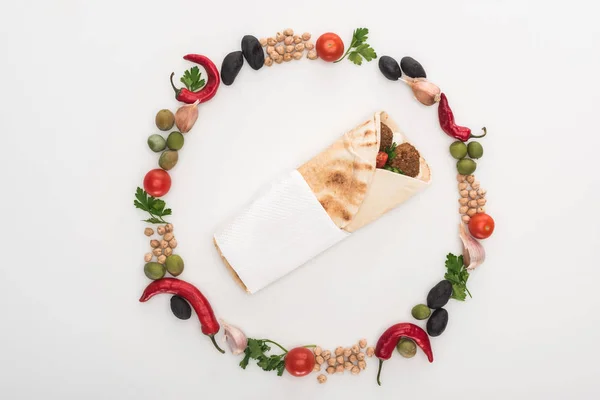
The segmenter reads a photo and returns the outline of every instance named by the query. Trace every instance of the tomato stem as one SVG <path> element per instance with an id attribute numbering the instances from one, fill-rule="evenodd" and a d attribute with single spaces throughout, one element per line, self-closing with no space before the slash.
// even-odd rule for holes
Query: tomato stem
<path id="1" fill-rule="evenodd" d="M 274 341 L 267 339 L 262 339 L 263 342 L 267 343 L 271 343 L 277 346 L 281 349 L 286 353 L 288 353 L 288 350 L 286 349 L 278 343 Z"/>
<path id="2" fill-rule="evenodd" d="M 306 345 L 301 347 L 308 348 L 314 348 L 318 346 L 315 345 Z"/>

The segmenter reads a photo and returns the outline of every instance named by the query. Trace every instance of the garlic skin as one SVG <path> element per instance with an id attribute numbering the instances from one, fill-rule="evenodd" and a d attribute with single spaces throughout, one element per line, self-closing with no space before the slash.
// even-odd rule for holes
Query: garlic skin
<path id="1" fill-rule="evenodd" d="M 198 117 L 198 108 L 199 100 L 196 100 L 193 104 L 185 105 L 178 109 L 175 115 L 175 123 L 178 129 L 182 133 L 186 133 L 190 131 L 194 125 Z"/>
<path id="2" fill-rule="evenodd" d="M 234 326 L 228 324 L 222 320 L 220 320 L 224 333 L 224 339 L 228 345 L 232 354 L 237 355 L 243 353 L 247 346 L 247 338 L 245 334 L 238 328 Z"/>
<path id="3" fill-rule="evenodd" d="M 424 78 L 413 78 L 415 79 L 404 80 L 411 88 L 416 99 L 421 103 L 427 106 L 430 106 L 440 101 L 441 90 L 438 86 L 428 81 Z"/>
<path id="4" fill-rule="evenodd" d="M 465 224 L 461 223 L 459 236 L 463 244 L 463 261 L 468 271 L 472 271 L 480 265 L 485 261 L 485 251 L 482 245 L 469 233 L 465 227 Z"/>

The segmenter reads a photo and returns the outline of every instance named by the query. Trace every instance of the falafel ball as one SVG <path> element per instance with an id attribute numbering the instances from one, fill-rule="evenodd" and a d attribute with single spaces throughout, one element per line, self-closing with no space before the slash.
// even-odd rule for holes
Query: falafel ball
<path id="1" fill-rule="evenodd" d="M 385 151 L 385 149 L 391 146 L 393 142 L 393 133 L 391 129 L 386 125 L 384 123 L 380 123 L 381 127 L 380 130 L 381 134 L 380 143 L 380 151 Z"/>
<path id="2" fill-rule="evenodd" d="M 412 177 L 416 177 L 419 173 L 420 169 L 420 154 L 415 147 L 408 143 L 403 143 L 396 147 L 396 156 L 390 163 L 391 166 L 399 169 L 404 175 Z"/>

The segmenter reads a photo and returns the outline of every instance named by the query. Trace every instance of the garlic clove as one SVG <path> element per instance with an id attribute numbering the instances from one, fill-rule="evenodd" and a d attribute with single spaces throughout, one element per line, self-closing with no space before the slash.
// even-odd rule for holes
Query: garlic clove
<path id="1" fill-rule="evenodd" d="M 430 82 L 424 78 L 414 78 L 409 79 L 404 80 L 411 88 L 416 99 L 423 104 L 427 106 L 430 106 L 440 101 L 441 92 L 440 88 L 436 85 Z"/>
<path id="2" fill-rule="evenodd" d="M 195 123 L 198 117 L 198 106 L 199 102 L 197 99 L 193 104 L 185 105 L 178 109 L 175 115 L 175 122 L 178 129 L 181 133 L 186 133 L 190 131 Z"/>
<path id="3" fill-rule="evenodd" d="M 485 261 L 485 251 L 483 247 L 466 229 L 465 224 L 461 223 L 459 236 L 463 244 L 463 261 L 468 271 L 472 271 L 480 265 Z"/>
<path id="4" fill-rule="evenodd" d="M 238 328 L 234 326 L 228 324 L 222 320 L 220 320 L 224 333 L 224 339 L 228 345 L 233 355 L 238 355 L 244 352 L 247 346 L 247 338 L 245 334 Z"/>

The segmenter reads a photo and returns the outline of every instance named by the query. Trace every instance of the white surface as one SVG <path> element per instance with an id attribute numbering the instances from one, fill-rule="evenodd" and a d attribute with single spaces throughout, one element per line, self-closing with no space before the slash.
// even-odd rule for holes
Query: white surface
<path id="1" fill-rule="evenodd" d="M 0 391 L 3 399 L 259 399 L 408 398 L 457 399 L 592 399 L 600 397 L 598 377 L 600 219 L 598 97 L 600 63 L 598 11 L 593 2 L 504 1 L 358 2 L 285 2 L 109 1 L 16 1 L 3 4 L 0 32 L 0 99 L 3 143 L 0 320 Z M 371 42 L 380 55 L 411 55 L 423 63 L 431 79 L 447 92 L 459 123 L 490 130 L 477 174 L 489 193 L 489 211 L 498 221 L 495 236 L 485 242 L 489 260 L 470 278 L 471 301 L 449 304 L 450 322 L 445 334 L 433 340 L 436 361 L 429 365 L 422 354 L 409 361 L 396 357 L 386 364 L 381 389 L 375 385 L 375 362 L 360 376 L 332 376 L 326 385 L 318 386 L 314 376 L 300 380 L 264 372 L 253 365 L 241 371 L 234 356 L 217 354 L 195 320 L 179 321 L 170 314 L 168 295 L 141 304 L 136 301 L 147 282 L 141 270 L 147 245 L 140 213 L 131 206 L 135 188 L 157 159 L 145 146 L 157 109 L 176 106 L 167 78 L 172 70 L 179 74 L 189 65 L 180 56 L 199 51 L 219 61 L 238 46 L 243 34 L 269 35 L 288 26 L 317 34 L 331 29 L 347 40 L 356 26 L 369 26 Z M 364 336 L 372 342 L 392 322 L 411 320 L 410 310 L 442 276 L 445 253 L 459 250 L 454 164 L 446 151 L 451 141 L 439 130 L 435 109 L 418 105 L 405 86 L 384 80 L 374 62 L 357 68 L 349 62 L 333 65 L 305 60 L 255 72 L 245 66 L 233 87 L 223 87 L 215 99 L 201 108 L 199 121 L 186 140 L 167 200 L 186 269 L 183 277 L 201 287 L 220 317 L 245 329 L 249 336 L 267 336 L 289 346 L 315 342 L 328 348 L 350 344 Z M 217 225 L 247 202 L 256 189 L 326 146 L 342 130 L 378 109 L 388 110 L 426 156 L 437 176 L 431 188 L 258 295 L 248 296 L 231 280 L 210 239 Z"/>
<path id="2" fill-rule="evenodd" d="M 254 194 L 252 202 L 222 227 L 218 229 L 214 237 L 223 255 L 235 271 L 250 293 L 255 293 L 301 266 L 327 249 L 349 236 L 350 234 L 338 228 L 321 205 L 302 176 L 296 169 Z"/>

